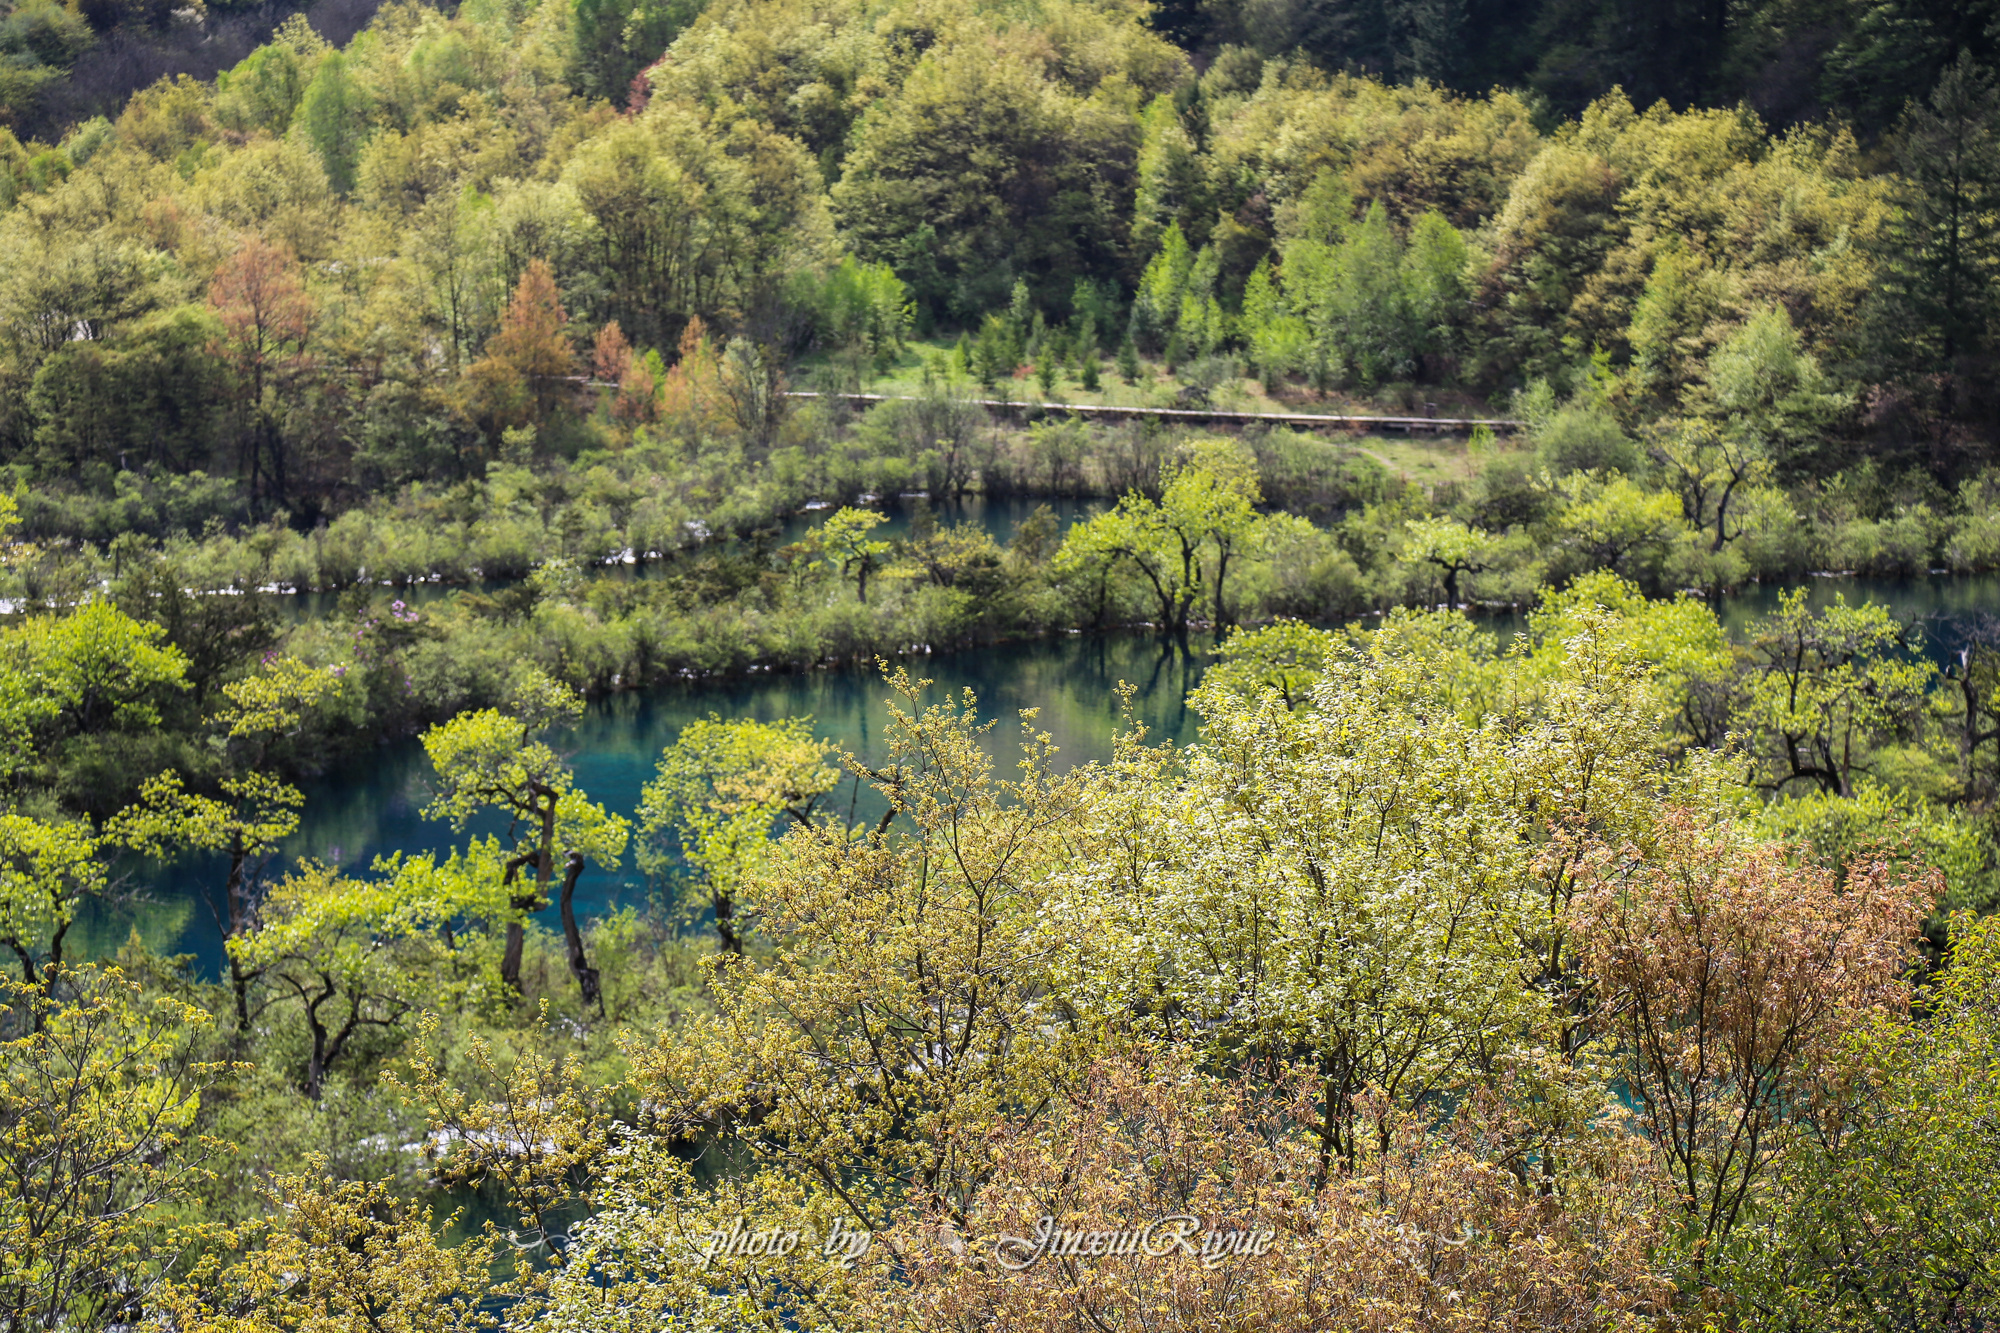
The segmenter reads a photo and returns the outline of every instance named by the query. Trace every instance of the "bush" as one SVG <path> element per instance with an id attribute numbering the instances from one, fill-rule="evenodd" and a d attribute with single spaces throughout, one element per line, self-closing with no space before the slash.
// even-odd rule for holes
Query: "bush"
<path id="1" fill-rule="evenodd" d="M 1534 435 L 1538 465 L 1557 477 L 1575 471 L 1614 471 L 1631 475 L 1639 471 L 1643 459 L 1636 442 L 1621 429 L 1615 419 L 1603 408 L 1573 405 L 1556 411 Z"/>

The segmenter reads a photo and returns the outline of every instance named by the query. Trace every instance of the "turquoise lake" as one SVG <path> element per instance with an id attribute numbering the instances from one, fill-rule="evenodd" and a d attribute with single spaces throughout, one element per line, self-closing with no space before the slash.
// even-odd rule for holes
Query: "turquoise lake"
<path id="1" fill-rule="evenodd" d="M 1103 760 L 1122 726 L 1116 687 L 1131 684 L 1138 716 L 1154 740 L 1191 741 L 1197 724 L 1185 700 L 1207 661 L 1200 640 L 1184 651 L 1148 634 L 1072 635 L 903 659 L 913 675 L 934 680 L 930 700 L 973 690 L 981 717 L 999 721 L 992 733 L 995 752 L 1011 763 L 1021 709 L 1040 709 L 1035 726 L 1053 735 L 1062 765 Z M 688 721 L 714 714 L 765 719 L 810 715 L 819 734 L 871 761 L 881 749 L 889 688 L 874 670 L 832 669 L 799 673 L 761 672 L 725 680 L 676 682 L 593 701 L 579 725 L 558 739 L 585 791 L 615 811 L 630 814 L 661 753 Z M 430 769 L 414 738 L 394 740 L 310 783 L 300 829 L 266 871 L 275 875 L 302 856 L 360 871 L 388 850 L 444 852 L 467 836 L 422 816 Z M 72 932 L 74 957 L 111 952 L 134 927 L 155 950 L 192 954 L 211 975 L 221 963 L 221 933 L 209 901 L 221 884 L 223 867 L 215 858 L 192 858 L 166 867 L 133 865 L 128 869 L 149 886 L 148 899 L 133 908 L 91 916 Z M 1813 578 L 1806 583 L 1810 602 L 1876 600 L 1916 627 L 1926 651 L 1941 662 L 1954 657 L 1968 629 L 2000 621 L 2000 577 L 1900 579 Z M 649 890 L 628 855 L 621 870 L 591 866 L 579 884 L 579 907 L 587 915 L 648 900 Z M 1783 587 L 1754 586 L 1725 600 L 1722 617 L 1733 633 L 1775 608 Z M 1001 502 L 942 514 L 946 520 L 975 519 L 1004 539 L 1034 504 Z M 842 787 L 829 804 L 868 820 L 878 808 L 867 788 Z M 1504 636 L 1518 627 L 1521 617 L 1502 614 L 1484 621 Z M 1068 522 L 1090 511 L 1085 504 L 1070 503 L 1058 512 Z M 496 820 L 473 827 L 472 834 L 502 829 Z M 645 565 L 615 575 L 646 578 Z"/>

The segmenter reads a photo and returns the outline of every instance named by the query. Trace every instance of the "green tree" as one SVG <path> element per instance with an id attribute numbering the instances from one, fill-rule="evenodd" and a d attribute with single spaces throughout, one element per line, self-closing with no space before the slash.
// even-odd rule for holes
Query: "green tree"
<path id="1" fill-rule="evenodd" d="M 1142 368 L 1137 349 L 1132 338 L 1129 334 L 1120 341 L 1117 353 L 1117 364 L 1120 376 L 1129 385 L 1136 384 L 1142 372 Z"/>
<path id="2" fill-rule="evenodd" d="M 186 688 L 186 658 L 178 649 L 160 644 L 165 636 L 161 626 L 131 618 L 105 599 L 93 599 L 67 615 L 36 618 L 16 628 L 10 638 L 14 669 L 34 677 L 41 700 L 39 711 L 64 734 L 86 734 L 114 728 L 156 727 L 161 724 L 164 701 Z"/>
<path id="3" fill-rule="evenodd" d="M 816 301 L 822 341 L 830 348 L 854 351 L 872 358 L 878 371 L 885 370 L 902 347 L 913 316 L 907 288 L 887 264 L 863 264 L 848 256 L 827 275 Z"/>
<path id="4" fill-rule="evenodd" d="M 63 964 L 63 941 L 84 903 L 105 894 L 109 881 L 108 870 L 100 856 L 100 842 L 85 823 L 47 823 L 17 813 L 0 814 L 0 940 L 16 953 L 26 984 L 50 986 Z"/>
<path id="5" fill-rule="evenodd" d="M 1050 339 L 1045 341 L 1036 358 L 1035 373 L 1036 380 L 1044 400 L 1049 400 L 1053 397 L 1058 373 L 1058 357 Z"/>
<path id="6" fill-rule="evenodd" d="M 1861 1094 L 1837 1132 L 1807 1137 L 1785 1164 L 1749 1242 L 1716 1280 L 1727 1296 L 1756 1313 L 1751 1328 L 1809 1327 L 1836 1330 L 1888 1327 L 1936 1328 L 1989 1322 L 2000 1314 L 1999 1155 L 1988 1127 L 2000 1106 L 2000 930 L 1994 917 L 1965 914 L 1953 922 L 1951 961 L 1924 996 L 1925 1018 L 1875 1014 L 1837 1051 L 1835 1068 L 1853 1079 Z"/>
<path id="7" fill-rule="evenodd" d="M 1303 1123 L 1317 1140 L 1316 1184 L 1389 1141 L 1396 1107 L 1424 1104 L 1489 1060 L 1493 1034 L 1534 1032 L 1542 1050 L 1574 1057 L 1582 1043 L 1563 1015 L 1565 999 L 1577 986 L 1563 915 L 1575 868 L 1553 841 L 1557 830 L 1593 827 L 1611 839 L 1644 838 L 1663 767 L 1644 747 L 1657 718 L 1634 653 L 1618 641 L 1616 620 L 1598 611 L 1569 633 L 1503 663 L 1460 615 L 1398 613 L 1368 637 L 1320 639 L 1294 629 L 1239 659 L 1197 694 L 1204 742 L 1165 774 L 1131 761 L 1132 785 L 1100 808 L 1106 834 L 1129 848 L 1105 865 L 1078 864 L 1052 920 L 1084 929 L 1080 953 L 1066 965 L 1067 994 L 1085 1014 L 1115 1014 L 1161 1037 L 1195 1043 L 1222 1066 L 1262 1079 L 1288 1067 L 1306 1079 L 1315 1105 Z M 1251 662 L 1259 656 L 1292 682 L 1322 645 L 1309 702 L 1288 701 Z M 1499 676 L 1515 710 L 1510 728 L 1494 727 L 1477 678 Z"/>
<path id="8" fill-rule="evenodd" d="M 106 823 L 105 839 L 151 856 L 168 857 L 186 850 L 222 851 L 229 859 L 224 889 L 227 938 L 241 937 L 254 923 L 261 865 L 297 827 L 304 794 L 267 771 L 276 745 L 304 728 L 309 712 L 341 688 L 338 677 L 292 658 L 280 658 L 259 673 L 222 687 L 228 706 L 210 720 L 225 769 L 216 783 L 217 797 L 189 791 L 179 771 L 162 772 L 142 785 L 138 800 Z M 232 952 L 230 967 L 239 1038 L 247 1036 L 250 1024 L 249 988 L 255 976 Z"/>
<path id="9" fill-rule="evenodd" d="M 428 323 L 443 344 L 446 362 L 455 371 L 467 364 L 482 332 L 493 327 L 494 285 L 501 280 L 494 263 L 505 258 L 497 252 L 494 200 L 473 190 L 455 191 L 444 189 L 425 199 L 407 220 L 402 251 L 420 279 Z M 523 275 L 534 258 L 521 264 Z"/>
<path id="10" fill-rule="evenodd" d="M 1674 403 L 1701 367 L 1699 349 L 1720 311 L 1719 288 L 1724 278 L 1699 250 L 1692 250 L 1675 239 L 1669 240 L 1654 257 L 1652 270 L 1634 306 L 1625 337 L 1632 351 L 1631 380 L 1655 403 Z"/>
<path id="11" fill-rule="evenodd" d="M 192 471 L 210 464 L 225 414 L 219 408 L 232 397 L 229 367 L 213 354 L 225 333 L 211 307 L 190 303 L 144 313 L 103 339 L 80 340 L 57 350 L 36 367 L 22 406 L 33 422 L 32 435 L 39 456 L 58 469 L 114 467 L 139 474 L 149 470 Z"/>
<path id="12" fill-rule="evenodd" d="M 343 195 L 351 193 L 356 183 L 360 154 L 369 132 L 369 109 L 367 95 L 348 70 L 348 56 L 338 50 L 327 52 L 302 94 L 294 127 L 318 153 L 332 187 Z"/>
<path id="13" fill-rule="evenodd" d="M 0 768 L 17 781 L 32 775 L 50 784 L 58 802 L 97 819 L 107 818 L 133 794 L 134 762 L 150 767 L 179 748 L 172 703 L 188 689 L 185 655 L 162 641 L 161 627 L 125 615 L 105 599 L 93 597 L 67 614 L 33 615 L 0 634 Z"/>
<path id="14" fill-rule="evenodd" d="M 1558 479 L 1551 488 L 1562 504 L 1548 526 L 1556 571 L 1572 576 L 1594 570 L 1607 570 L 1649 585 L 1657 584 L 1662 563 L 1685 532 L 1679 501 L 1672 494 L 1648 490 L 1620 474 L 1600 475 L 1578 471 Z"/>
<path id="15" fill-rule="evenodd" d="M 1324 678 L 1326 658 L 1339 649 L 1339 636 L 1332 631 L 1318 629 L 1296 620 L 1280 620 L 1265 626 L 1232 634 L 1218 649 L 1216 662 L 1203 676 L 1204 683 L 1250 700 L 1264 690 L 1273 690 L 1286 708 L 1295 710 L 1310 705 L 1315 686 Z"/>
<path id="16" fill-rule="evenodd" d="M 1884 291 L 1903 317 L 1889 335 L 1897 340 L 1891 359 L 1913 361 L 1927 369 L 1957 372 L 1960 357 L 1979 351 L 1988 342 L 2000 280 L 2000 99 L 1989 73 L 1965 55 L 1947 68 L 1927 101 L 1908 106 L 1901 125 L 1898 164 L 1904 184 Z"/>
<path id="17" fill-rule="evenodd" d="M 1464 318 L 1467 300 L 1466 284 L 1471 252 L 1465 240 L 1442 214 L 1432 209 L 1418 218 L 1410 229 L 1408 245 L 1402 259 L 1403 302 L 1417 352 L 1441 356 L 1455 352 L 1457 329 Z"/>
<path id="18" fill-rule="evenodd" d="M 1363 385 L 1408 375 L 1413 368 L 1415 347 L 1402 272 L 1402 247 L 1381 201 L 1373 202 L 1347 240 L 1332 303 L 1346 362 Z"/>
<path id="19" fill-rule="evenodd" d="M 569 27 L 574 47 L 572 58 L 578 85 L 586 94 L 624 107 L 640 74 L 659 57 L 702 8 L 704 0 L 579 0 Z"/>
<path id="20" fill-rule="evenodd" d="M 1108 271 L 1123 245 L 1123 201 L 1114 203 L 1111 180 L 1129 180 L 1137 143 L 1135 109 L 1114 111 L 1107 101 L 1087 110 L 1083 93 L 1024 50 L 952 37 L 937 41 L 920 54 L 899 87 L 883 96 L 856 125 L 851 146 L 829 198 L 842 227 L 864 258 L 893 262 L 904 239 L 928 224 L 938 237 L 934 260 L 962 312 L 995 307 L 1013 280 L 1027 281 L 1043 304 L 1054 307 L 1067 298 L 1077 278 Z M 1151 39 L 1135 37 L 1125 44 L 1138 55 Z M 1097 67 L 1108 76 L 1121 60 Z M 1099 79 L 1078 69 L 1088 84 Z"/>
<path id="21" fill-rule="evenodd" d="M 990 394 L 1004 376 L 1010 376 L 1017 362 L 1003 318 L 997 315 L 989 315 L 983 320 L 973 356 L 976 374 L 980 383 Z"/>
<path id="22" fill-rule="evenodd" d="M 742 894 L 769 862 L 772 836 L 779 825 L 807 827 L 818 802 L 838 781 L 838 771 L 827 763 L 831 746 L 812 737 L 810 718 L 791 718 L 769 723 L 746 719 L 727 721 L 715 715 L 688 724 L 661 756 L 654 779 L 644 786 L 638 811 L 641 867 L 652 874 L 678 860 L 701 882 L 722 950 L 741 956 L 747 931 Z"/>
<path id="23" fill-rule="evenodd" d="M 1093 350 L 1082 355 L 1078 376 L 1079 388 L 1088 393 L 1100 392 L 1102 385 L 1102 368 L 1095 351 Z"/>
<path id="24" fill-rule="evenodd" d="M 1740 491 L 1756 485 L 1770 473 L 1770 459 L 1758 435 L 1720 430 L 1710 423 L 1699 421 L 1665 421 L 1656 426 L 1652 455 L 1679 496 L 1684 521 L 1695 531 L 1714 531 L 1708 549 L 1715 554 L 1741 535 L 1741 527 L 1730 527 L 1730 511 Z"/>
<path id="25" fill-rule="evenodd" d="M 816 166 L 797 141 L 739 120 L 730 135 L 719 134 L 684 104 L 655 102 L 643 114 L 613 119 L 579 145 L 562 167 L 561 183 L 571 189 L 589 222 L 587 259 L 597 279 L 595 321 L 615 319 L 634 344 L 665 348 L 677 346 L 691 320 L 736 327 L 739 313 L 782 309 L 781 295 L 795 274 L 819 270 L 830 261 L 831 235 Z M 769 339 L 762 323 L 744 330 L 753 343 Z"/>
<path id="26" fill-rule="evenodd" d="M 1312 335 L 1304 320 L 1292 312 L 1267 260 L 1252 273 L 1245 287 L 1242 305 L 1241 331 L 1251 357 L 1268 389 L 1275 389 L 1280 381 L 1303 366 L 1309 354 Z"/>
<path id="27" fill-rule="evenodd" d="M 165 1293 L 161 1304 L 181 1326 L 231 1333 L 271 1333 L 275 1330 L 366 1326 L 387 1333 L 475 1333 L 493 1328 L 498 1320 L 482 1303 L 492 1297 L 500 1239 L 491 1232 L 456 1239 L 451 1232 L 463 1215 L 455 1213 L 440 1226 L 432 1210 L 400 1197 L 385 1182 L 339 1180 L 323 1157 L 315 1157 L 306 1171 L 279 1176 L 263 1189 L 270 1212 L 238 1237 L 248 1252 L 226 1263 L 221 1255 L 204 1256 L 192 1273 Z"/>
<path id="28" fill-rule="evenodd" d="M 1255 507 L 1261 496 L 1253 468 L 1235 446 L 1223 440 L 1190 444 L 1182 461 L 1162 466 L 1160 500 L 1130 491 L 1111 509 L 1073 526 L 1066 534 L 1055 563 L 1057 574 L 1075 576 L 1091 565 L 1128 566 L 1139 573 L 1156 606 L 1156 624 L 1163 634 L 1185 636 L 1194 607 L 1205 590 L 1210 594 L 1213 622 L 1220 631 L 1231 622 L 1225 591 L 1231 563 L 1256 551 L 1275 519 L 1264 518 Z"/>
<path id="29" fill-rule="evenodd" d="M 1296 237 L 1284 247 L 1283 292 L 1287 306 L 1304 320 L 1313 340 L 1311 355 L 1315 365 L 1368 386 L 1411 373 L 1419 347 L 1407 298 L 1411 291 L 1438 300 L 1436 273 L 1420 278 L 1415 269 L 1406 284 L 1403 247 L 1379 199 L 1355 222 L 1336 221 L 1341 200 L 1338 182 L 1329 178 L 1314 206 L 1330 215 L 1315 228 Z M 1425 252 L 1425 262 L 1435 261 L 1434 246 Z"/>
<path id="30" fill-rule="evenodd" d="M 1159 246 L 1166 229 L 1172 227 L 1194 232 L 1194 245 L 1204 243 L 1214 218 L 1214 193 L 1207 178 L 1207 164 L 1184 124 L 1176 98 L 1162 95 L 1152 100 L 1141 121 L 1143 136 L 1137 163 L 1138 186 L 1134 207 L 1132 243 L 1136 253 L 1151 255 Z"/>
<path id="31" fill-rule="evenodd" d="M 193 591 L 197 577 L 185 558 L 143 550 L 117 575 L 113 588 L 113 601 L 123 613 L 162 627 L 167 644 L 184 656 L 191 701 L 197 707 L 207 708 L 224 680 L 277 645 L 277 625 L 270 608 L 261 598 L 211 595 Z"/>
<path id="32" fill-rule="evenodd" d="M 629 822 L 593 803 L 575 785 L 571 768 L 542 737 L 580 716 L 581 700 L 566 686 L 531 669 L 518 680 L 509 709 L 467 712 L 425 731 L 421 740 L 437 775 L 436 795 L 424 813 L 461 829 L 479 812 L 494 809 L 507 817 L 510 849 L 501 877 L 507 894 L 506 937 L 501 966 L 501 982 L 512 993 L 519 994 L 527 915 L 548 907 L 558 852 L 565 858 L 559 905 L 569 964 L 585 1003 L 602 1006 L 599 973 L 589 965 L 574 907 L 575 885 L 589 859 L 614 868 L 628 838 Z M 522 870 L 532 871 L 532 880 L 522 881 Z"/>
<path id="33" fill-rule="evenodd" d="M 1151 349 L 1159 349 L 1176 329 L 1193 266 L 1194 255 L 1178 223 L 1170 223 L 1161 238 L 1158 251 L 1151 256 L 1141 277 L 1134 300 L 1129 331 L 1133 340 Z"/>
<path id="34" fill-rule="evenodd" d="M 1937 669 L 1905 651 L 1904 630 L 1879 603 L 1849 606 L 1841 594 L 1816 613 L 1808 607 L 1806 589 L 1785 592 L 1777 612 L 1753 626 L 1748 636 L 1750 663 L 1738 714 L 1754 764 L 1752 784 L 1776 792 L 1803 781 L 1833 795 L 1852 796 L 1857 778 L 1871 771 L 1879 747 L 1919 736 L 1927 719 L 1928 691 Z"/>
<path id="35" fill-rule="evenodd" d="M 230 957 L 280 991 L 307 1031 L 307 1053 L 299 1084 L 308 1099 L 320 1100 L 328 1075 L 356 1037 L 369 1029 L 392 1030 L 417 1007 L 450 1008 L 457 987 L 450 969 L 453 921 L 485 908 L 499 907 L 492 889 L 502 875 L 496 847 L 488 857 L 453 858 L 442 868 L 426 857 L 377 863 L 378 878 L 364 881 L 344 876 L 324 864 L 306 863 L 272 888 L 261 904 L 254 928 L 227 941 Z"/>
<path id="36" fill-rule="evenodd" d="M 858 600 L 865 605 L 868 580 L 892 549 L 892 543 L 868 536 L 873 529 L 888 521 L 885 516 L 873 510 L 842 507 L 827 518 L 803 543 L 821 564 L 836 570 L 840 577 L 856 577 Z"/>
<path id="37" fill-rule="evenodd" d="M 1823 440 L 1851 405 L 1851 396 L 1836 391 L 1814 356 L 1806 351 L 1785 307 L 1773 306 L 1760 310 L 1722 341 L 1709 358 L 1699 384 L 1684 395 L 1694 410 L 1717 424 L 1737 462 L 1728 466 L 1750 477 L 1757 459 L 1769 459 L 1793 476 L 1809 471 Z"/>
<path id="38" fill-rule="evenodd" d="M 713 973 L 714 1013 L 691 1019 L 674 1037 L 633 1050 L 639 1088 L 682 1122 L 742 1137 L 758 1164 L 746 1178 L 697 1193 L 657 1153 L 635 1158 L 625 1182 L 648 1207 L 757 1212 L 784 1198 L 822 1224 L 839 1215 L 849 1227 L 873 1228 L 902 1203 L 938 1210 L 964 1232 L 975 1224 L 998 1143 L 992 1131 L 1005 1108 L 1043 1108 L 1064 1076 L 1070 1026 L 1051 1017 L 1041 964 L 1050 957 L 1042 912 L 1054 867 L 1070 853 L 1090 774 L 1050 769 L 1051 741 L 1024 716 L 1022 764 L 1003 778 L 982 748 L 972 699 L 918 709 L 919 683 L 898 671 L 876 781 L 891 816 L 857 838 L 794 826 L 757 886 L 770 947 Z M 747 1300 L 798 1302 L 801 1295 L 768 1281 L 745 1287 Z"/>
<path id="39" fill-rule="evenodd" d="M 1446 608 L 1454 610 L 1459 606 L 1459 580 L 1463 575 L 1483 573 L 1498 560 L 1503 549 L 1503 540 L 1496 535 L 1449 518 L 1429 518 L 1409 521 L 1405 528 L 1405 541 L 1401 556 L 1402 560 L 1434 567 L 1443 581 Z"/>
<path id="40" fill-rule="evenodd" d="M 2000 645 L 1976 641 L 1959 650 L 1956 662 L 1947 665 L 1944 675 L 1948 684 L 1939 701 L 1941 720 L 1959 747 L 1963 792 L 1973 803 L 1989 799 L 2000 790 Z"/>
<path id="41" fill-rule="evenodd" d="M 231 69 L 216 75 L 217 118 L 240 134 L 263 130 L 278 136 L 284 136 L 319 64 L 332 49 L 298 13 L 279 25 L 268 44 L 257 49 Z"/>

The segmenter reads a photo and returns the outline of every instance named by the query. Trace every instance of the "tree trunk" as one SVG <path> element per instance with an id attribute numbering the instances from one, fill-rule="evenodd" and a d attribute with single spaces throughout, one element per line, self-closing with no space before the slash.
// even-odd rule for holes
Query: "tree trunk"
<path id="1" fill-rule="evenodd" d="M 726 953 L 740 957 L 744 952 L 744 943 L 735 923 L 733 897 L 725 893 L 716 893 L 713 899 L 716 927 L 721 946 Z"/>
<path id="2" fill-rule="evenodd" d="M 306 1002 L 305 1013 L 312 1044 L 307 1066 L 303 1092 L 311 1100 L 318 1101 L 321 1095 L 326 1070 L 329 1035 L 319 1015 L 319 1008 L 335 993 L 328 982 L 317 996 Z"/>
<path id="3" fill-rule="evenodd" d="M 1231 552 L 1226 548 L 1219 548 L 1214 597 L 1214 630 L 1219 642 L 1227 625 L 1224 593 L 1227 567 Z"/>
<path id="4" fill-rule="evenodd" d="M 248 931 L 250 914 L 245 869 L 247 856 L 243 834 L 239 828 L 232 836 L 230 869 L 226 885 L 226 900 L 229 940 L 238 938 Z M 247 1037 L 250 1026 L 247 997 L 251 976 L 234 952 L 230 950 L 229 959 L 231 984 L 236 1012 L 238 1037 Z"/>
<path id="5" fill-rule="evenodd" d="M 57 974 L 62 968 L 64 942 L 67 932 L 74 923 L 74 915 L 60 921 L 53 929 L 49 955 L 44 971 L 46 976 L 44 987 L 45 993 L 52 989 Z"/>
<path id="6" fill-rule="evenodd" d="M 520 869 L 530 864 L 536 869 L 533 889 L 527 894 L 510 894 L 510 906 L 515 913 L 536 912 L 549 905 L 548 886 L 554 870 L 553 851 L 558 793 L 544 788 L 537 788 L 535 794 L 540 833 L 536 850 L 521 854 L 508 862 L 503 883 L 510 886 L 517 882 Z M 525 923 L 517 919 L 508 924 L 501 968 L 502 983 L 518 996 L 521 992 L 521 976 L 525 939 Z"/>
<path id="7" fill-rule="evenodd" d="M 572 850 L 568 855 L 559 899 L 560 913 L 566 943 L 569 966 L 579 985 L 585 1005 L 595 1004 L 601 1017 L 604 1012 L 599 971 L 588 963 L 574 908 L 574 893 L 576 884 L 586 862 L 582 852 Z"/>
<path id="8" fill-rule="evenodd" d="M 508 922 L 501 966 L 502 985 L 518 996 L 521 990 L 521 973 L 525 940 L 525 924 L 517 919 Z M 509 859 L 503 879 L 503 887 L 511 890 L 518 881 L 520 869 L 535 857 L 533 853 Z M 531 911 L 536 907 L 535 897 L 532 893 L 525 895 L 509 892 L 509 907 L 516 913 Z"/>
<path id="9" fill-rule="evenodd" d="M 1184 534 L 1180 539 L 1182 566 L 1182 581 L 1177 595 L 1171 627 L 1177 637 L 1184 639 L 1187 633 L 1190 616 L 1200 594 L 1199 543 L 1190 543 Z"/>
<path id="10" fill-rule="evenodd" d="M 524 925 L 519 921 L 510 921 L 506 930 L 501 967 L 501 979 L 504 987 L 518 996 L 521 990 L 521 971 L 524 953 L 525 935 Z M 518 898 L 512 898 L 509 902 L 515 910 L 526 910 L 528 905 Z"/>

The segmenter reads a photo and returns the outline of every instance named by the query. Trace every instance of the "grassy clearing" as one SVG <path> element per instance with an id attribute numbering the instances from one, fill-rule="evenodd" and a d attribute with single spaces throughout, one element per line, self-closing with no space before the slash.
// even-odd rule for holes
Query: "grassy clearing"
<path id="1" fill-rule="evenodd" d="M 1522 449 L 1503 441 L 1475 451 L 1464 437 L 1422 436 L 1413 437 L 1370 435 L 1356 440 L 1354 447 L 1402 478 L 1428 487 L 1444 483 L 1469 483 L 1498 458 L 1523 453 Z"/>

